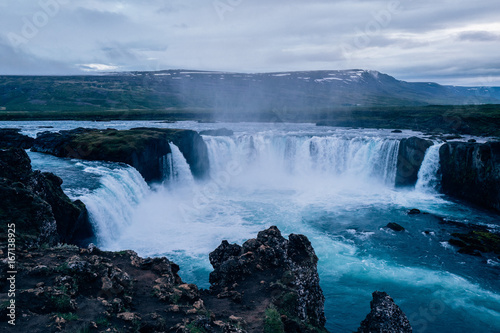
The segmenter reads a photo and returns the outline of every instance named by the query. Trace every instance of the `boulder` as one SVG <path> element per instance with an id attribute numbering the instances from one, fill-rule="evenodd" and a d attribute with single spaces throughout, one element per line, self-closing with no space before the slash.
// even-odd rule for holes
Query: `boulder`
<path id="1" fill-rule="evenodd" d="M 469 201 L 478 205 L 500 211 L 500 142 L 475 143 L 457 142 L 451 142 L 443 145 L 440 149 L 440 158 L 442 178 L 442 189 L 445 194 Z"/>
<path id="2" fill-rule="evenodd" d="M 376 291 L 372 294 L 373 299 L 370 303 L 371 311 L 362 322 L 360 327 L 357 332 L 360 333 L 376 333 L 380 332 L 403 333 L 411 333 L 412 329 L 408 319 L 401 309 L 397 306 L 391 297 L 387 293 Z"/>
<path id="3" fill-rule="evenodd" d="M 423 139 L 416 137 L 412 137 L 400 140 L 397 163 L 397 170 L 395 184 L 397 186 L 414 186 L 418 179 L 418 173 L 425 156 L 425 154 L 428 148 L 433 145 L 432 141 Z"/>
<path id="4" fill-rule="evenodd" d="M 405 231 L 405 228 L 400 225 L 396 223 L 395 223 L 392 222 L 387 224 L 386 228 L 388 228 L 394 231 L 398 232 Z"/>

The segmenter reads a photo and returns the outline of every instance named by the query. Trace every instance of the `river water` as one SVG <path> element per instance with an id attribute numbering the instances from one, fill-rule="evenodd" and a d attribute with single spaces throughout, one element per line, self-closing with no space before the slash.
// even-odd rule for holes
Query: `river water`
<path id="1" fill-rule="evenodd" d="M 408 316 L 415 332 L 500 332 L 500 260 L 493 257 L 474 257 L 460 254 L 446 242 L 453 232 L 461 231 L 457 225 L 442 220 L 485 225 L 494 230 L 500 229 L 499 216 L 446 197 L 439 193 L 439 142 L 427 150 L 416 188 L 401 189 L 394 187 L 399 139 L 423 134 L 415 132 L 392 133 L 388 130 L 348 129 L 317 127 L 312 124 L 258 124 L 252 123 L 222 124 L 200 124 L 193 122 L 167 123 L 138 121 L 120 122 L 0 122 L 0 127 L 18 127 L 25 134 L 34 136 L 39 132 L 82 127 L 126 129 L 136 127 L 186 128 L 196 130 L 230 128 L 236 133 L 231 137 L 203 136 L 209 152 L 211 178 L 203 182 L 195 181 L 181 152 L 171 143 L 172 153 L 163 158 L 164 182 L 148 186 L 136 169 L 123 164 L 62 159 L 38 153 L 29 152 L 34 168 L 54 172 L 62 178 L 65 192 L 73 199 L 80 199 L 87 205 L 97 236 L 98 246 L 106 250 L 132 249 L 144 256 L 166 256 L 181 266 L 180 274 L 184 281 L 208 288 L 208 275 L 211 270 L 207 255 L 224 239 L 240 244 L 268 226 L 277 225 L 284 235 L 300 232 L 310 239 L 319 258 L 318 270 L 326 299 L 325 308 L 328 329 L 333 332 L 354 332 L 368 312 L 372 291 L 379 290 L 388 292 Z M 384 227 L 390 222 L 395 222 L 407 229 L 399 234 Z M 407 210 L 417 208 L 429 214 L 408 215 Z"/>

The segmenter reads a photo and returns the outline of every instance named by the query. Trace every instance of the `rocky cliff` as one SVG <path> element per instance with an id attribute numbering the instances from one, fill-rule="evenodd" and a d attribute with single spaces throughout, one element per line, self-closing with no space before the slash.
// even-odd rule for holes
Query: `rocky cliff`
<path id="1" fill-rule="evenodd" d="M 191 169 L 193 176 L 197 178 L 203 178 L 208 175 L 209 165 L 207 148 L 202 138 L 197 132 L 189 130 L 160 129 L 150 128 L 138 128 L 120 131 L 112 129 L 102 130 L 78 128 L 74 130 L 57 132 L 45 132 L 38 135 L 32 147 L 32 151 L 47 153 L 60 157 L 66 157 L 90 160 L 97 160 L 126 163 L 137 169 L 148 182 L 161 181 L 163 177 L 163 169 L 162 160 L 164 156 L 171 152 L 169 142 L 174 143 L 180 149 Z"/>
<path id="2" fill-rule="evenodd" d="M 7 150 L 0 150 L 0 219 L 2 223 L 2 242 L 4 242 L 8 224 L 14 224 L 17 231 L 17 241 L 19 246 L 35 247 L 44 244 L 51 246 L 61 242 L 79 244 L 83 244 L 93 237 L 93 232 L 87 215 L 87 211 L 83 203 L 79 201 L 72 202 L 64 193 L 61 188 L 62 180 L 53 174 L 32 170 L 29 157 L 23 149 L 13 148 Z"/>
<path id="3" fill-rule="evenodd" d="M 406 139 L 401 139 L 398 153 L 396 178 L 395 182 L 396 186 L 414 186 L 418 179 L 418 173 L 425 156 L 426 150 L 433 145 L 432 141 L 415 137 L 411 137 Z"/>
<path id="4" fill-rule="evenodd" d="M 252 331 L 266 331 L 266 327 L 282 327 L 284 332 L 320 332 L 325 331 L 324 298 L 319 282 L 319 277 L 317 271 L 317 263 L 318 259 L 307 237 L 300 235 L 291 234 L 288 240 L 284 238 L 276 227 L 272 227 L 266 230 L 259 232 L 257 238 L 248 240 L 241 246 L 224 241 L 209 257 L 214 270 L 210 275 L 211 294 L 216 296 L 206 302 L 216 308 L 225 303 L 231 303 L 238 316 L 252 325 Z"/>
<path id="5" fill-rule="evenodd" d="M 442 178 L 442 188 L 444 193 L 469 201 L 481 206 L 494 209 L 500 212 L 500 142 L 490 142 L 482 144 L 478 143 L 452 142 L 443 145 L 440 149 L 440 158 Z"/>

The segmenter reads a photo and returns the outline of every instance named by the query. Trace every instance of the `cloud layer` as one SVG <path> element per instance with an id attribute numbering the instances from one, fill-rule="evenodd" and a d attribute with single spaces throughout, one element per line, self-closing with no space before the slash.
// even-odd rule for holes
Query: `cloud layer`
<path id="1" fill-rule="evenodd" d="M 444 84 L 500 86 L 500 28 L 497 0 L 484 0 L 480 3 L 460 0 L 408 0 L 394 1 L 362 0 L 352 1 L 310 0 L 265 1 L 261 0 L 151 0 L 147 1 L 117 0 L 47 0 L 31 1 L 5 0 L 0 3 L 0 74 L 73 74 L 117 70 L 153 70 L 179 68 L 248 72 L 362 68 L 382 71 L 401 79 L 413 81 L 433 81 Z"/>

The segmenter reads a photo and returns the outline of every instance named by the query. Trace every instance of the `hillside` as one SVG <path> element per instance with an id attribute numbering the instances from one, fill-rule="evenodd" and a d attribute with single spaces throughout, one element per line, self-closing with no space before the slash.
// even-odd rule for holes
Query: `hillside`
<path id="1" fill-rule="evenodd" d="M 98 76 L 0 76 L 0 111 L 78 111 L 127 110 L 210 109 L 223 113 L 244 112 L 266 112 L 274 110 L 316 110 L 335 107 L 411 106 L 436 105 L 493 104 L 500 103 L 500 88 L 472 88 L 445 86 L 432 83 L 412 83 L 398 80 L 388 75 L 374 71 L 356 70 L 250 74 L 211 72 L 180 70 L 170 70 L 155 72 L 114 73 Z"/>

